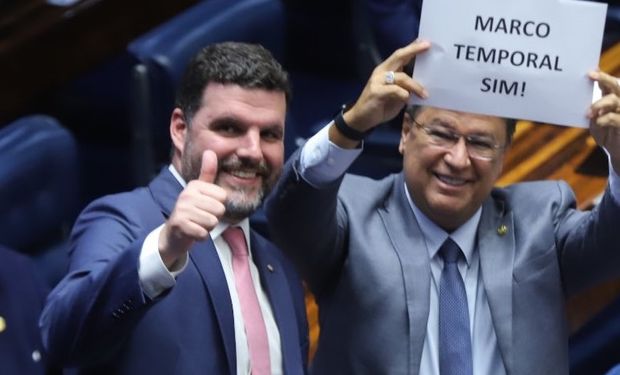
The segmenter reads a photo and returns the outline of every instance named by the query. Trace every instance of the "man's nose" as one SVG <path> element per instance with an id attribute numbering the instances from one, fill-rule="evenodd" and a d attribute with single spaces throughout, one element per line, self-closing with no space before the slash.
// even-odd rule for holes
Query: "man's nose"
<path id="1" fill-rule="evenodd" d="M 256 160 L 262 159 L 262 154 L 260 134 L 259 130 L 250 129 L 241 137 L 237 151 L 237 155 L 241 158 L 246 158 Z"/>
<path id="2" fill-rule="evenodd" d="M 461 136 L 456 143 L 452 146 L 446 154 L 444 158 L 449 164 L 455 167 L 459 168 L 463 168 L 469 166 L 471 162 L 467 148 L 466 140 Z"/>

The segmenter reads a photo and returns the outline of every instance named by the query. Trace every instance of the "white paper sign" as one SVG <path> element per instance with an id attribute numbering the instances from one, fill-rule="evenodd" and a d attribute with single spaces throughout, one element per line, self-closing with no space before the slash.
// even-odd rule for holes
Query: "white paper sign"
<path id="1" fill-rule="evenodd" d="M 412 103 L 470 112 L 570 126 L 588 127 L 586 113 L 592 101 L 593 83 L 587 76 L 588 72 L 597 68 L 600 56 L 607 4 L 584 1 L 560 0 L 428 0 L 423 2 L 419 35 L 421 39 L 430 41 L 432 45 L 429 51 L 419 54 L 416 58 L 413 76 L 425 86 L 430 96 L 426 101 L 412 95 Z"/>

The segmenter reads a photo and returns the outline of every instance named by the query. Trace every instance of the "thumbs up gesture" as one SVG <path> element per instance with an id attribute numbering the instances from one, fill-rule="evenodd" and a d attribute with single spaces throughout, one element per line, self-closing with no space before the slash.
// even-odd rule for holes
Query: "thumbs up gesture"
<path id="1" fill-rule="evenodd" d="M 179 196 L 171 214 L 160 233 L 159 240 L 159 250 L 163 261 L 169 269 L 176 261 L 187 253 L 195 241 L 200 241 L 206 239 L 211 231 L 218 223 L 225 212 L 225 204 L 227 193 L 224 189 L 214 183 L 216 177 L 218 166 L 217 156 L 212 150 L 205 150 L 202 156 L 201 172 L 198 179 L 189 182 Z"/>

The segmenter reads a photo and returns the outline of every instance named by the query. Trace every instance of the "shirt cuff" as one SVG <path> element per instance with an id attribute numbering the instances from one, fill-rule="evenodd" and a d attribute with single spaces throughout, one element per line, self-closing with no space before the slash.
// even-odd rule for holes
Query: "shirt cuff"
<path id="1" fill-rule="evenodd" d="M 160 232 L 163 228 L 163 224 L 147 235 L 143 244 L 139 257 L 138 272 L 140 284 L 144 292 L 149 298 L 154 299 L 168 289 L 174 286 L 176 282 L 175 278 L 187 268 L 188 260 L 187 253 L 173 265 L 172 270 L 168 270 L 163 261 L 159 252 L 158 245 Z"/>
<path id="2" fill-rule="evenodd" d="M 610 160 L 608 165 L 609 171 L 609 180 L 610 192 L 613 198 L 616 202 L 616 203 L 620 204 L 620 177 L 616 172 L 611 164 Z"/>
<path id="3" fill-rule="evenodd" d="M 361 153 L 363 149 L 363 142 L 361 147 L 353 149 L 345 149 L 340 147 L 329 141 L 329 128 L 333 125 L 333 120 L 316 134 L 309 139 L 302 148 L 300 158 L 300 173 L 306 182 L 315 187 L 327 185 L 341 177 Z"/>

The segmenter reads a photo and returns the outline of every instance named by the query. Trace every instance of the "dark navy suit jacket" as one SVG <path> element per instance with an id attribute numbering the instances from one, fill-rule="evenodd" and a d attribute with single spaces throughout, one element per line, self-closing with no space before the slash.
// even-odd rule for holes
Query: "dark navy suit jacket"
<path id="1" fill-rule="evenodd" d="M 40 321 L 45 346 L 53 358 L 75 367 L 77 373 L 134 374 L 236 374 L 235 341 L 232 306 L 223 270 L 212 241 L 199 242 L 191 249 L 188 267 L 178 276 L 176 285 L 154 301 L 146 297 L 140 287 L 137 268 L 139 255 L 145 237 L 168 217 L 182 188 L 168 169 L 164 168 L 148 187 L 101 198 L 90 204 L 79 217 L 73 229 L 69 273 L 51 293 Z M 308 341 L 306 316 L 301 283 L 290 265 L 270 242 L 252 231 L 251 238 L 253 257 L 259 271 L 262 284 L 269 298 L 280 333 L 284 374 L 301 374 L 305 372 Z"/>
<path id="2" fill-rule="evenodd" d="M 0 374 L 14 375 L 23 374 L 32 375 L 45 373 L 45 356 L 43 352 L 37 321 L 45 298 L 46 290 L 43 283 L 37 277 L 35 269 L 30 259 L 26 256 L 4 247 L 0 246 L 0 315 L 2 322 L 0 332 Z"/>

